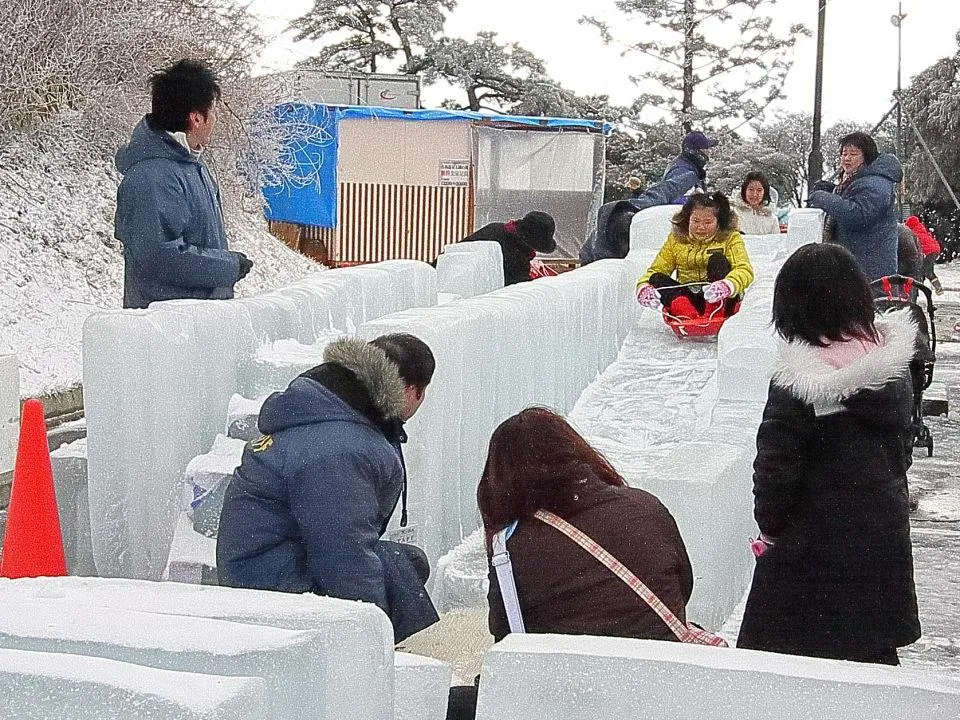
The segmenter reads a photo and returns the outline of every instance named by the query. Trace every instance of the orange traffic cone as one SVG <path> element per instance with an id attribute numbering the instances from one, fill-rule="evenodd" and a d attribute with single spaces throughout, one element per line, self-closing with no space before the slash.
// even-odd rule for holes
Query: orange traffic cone
<path id="1" fill-rule="evenodd" d="M 42 405 L 38 400 L 30 399 L 24 404 L 6 528 L 0 565 L 0 576 L 10 578 L 53 576 L 65 576 L 67 572 Z"/>

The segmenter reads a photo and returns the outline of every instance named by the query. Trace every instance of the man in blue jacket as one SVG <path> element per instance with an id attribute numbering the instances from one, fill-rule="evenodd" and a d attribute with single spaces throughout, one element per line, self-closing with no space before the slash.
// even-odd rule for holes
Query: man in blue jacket
<path id="1" fill-rule="evenodd" d="M 697 178 L 696 187 L 705 192 L 707 191 L 706 166 L 709 161 L 710 152 L 718 143 L 716 138 L 710 137 L 699 131 L 687 132 L 681 143 L 681 152 L 670 164 L 664 174 L 663 182 L 668 183 L 690 172 L 696 173 Z M 673 202 L 684 203 L 683 194 L 673 197 Z"/>
<path id="2" fill-rule="evenodd" d="M 124 246 L 124 308 L 146 308 L 151 302 L 173 299 L 232 299 L 236 282 L 248 273 L 253 263 L 242 253 L 229 251 L 224 227 L 219 190 L 201 156 L 210 141 L 217 117 L 216 105 L 221 93 L 217 80 L 210 68 L 200 61 L 182 60 L 151 77 L 152 109 L 135 127 L 129 144 L 121 148 L 116 155 L 116 168 L 124 175 L 117 192 L 115 235 Z"/>
<path id="3" fill-rule="evenodd" d="M 419 408 L 436 366 L 430 347 L 410 334 L 391 334 L 367 342 L 357 339 L 342 339 L 326 347 L 323 363 L 293 380 L 285 391 L 272 394 L 263 404 L 257 425 L 264 435 L 248 444 L 225 494 L 217 541 L 217 561 L 220 584 L 236 587 L 316 594 L 375 603 L 391 617 L 397 642 L 437 621 L 438 616 L 424 586 L 430 571 L 425 554 L 416 547 L 381 539 L 397 504 L 402 500 L 400 524 L 406 525 L 406 476 L 400 444 L 406 441 L 403 425 Z"/>

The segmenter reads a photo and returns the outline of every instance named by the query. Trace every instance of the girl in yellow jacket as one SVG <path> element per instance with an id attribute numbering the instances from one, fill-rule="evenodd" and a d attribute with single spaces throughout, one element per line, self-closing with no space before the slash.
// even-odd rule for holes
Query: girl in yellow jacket
<path id="1" fill-rule="evenodd" d="M 651 265 L 637 283 L 637 298 L 642 306 L 656 308 L 663 304 L 674 317 L 691 318 L 712 314 L 726 301 L 730 301 L 726 311 L 734 300 L 740 297 L 753 280 L 753 270 L 737 225 L 736 217 L 726 196 L 720 192 L 692 194 L 672 220 L 673 229 Z M 680 285 L 707 282 L 701 293 Z"/>

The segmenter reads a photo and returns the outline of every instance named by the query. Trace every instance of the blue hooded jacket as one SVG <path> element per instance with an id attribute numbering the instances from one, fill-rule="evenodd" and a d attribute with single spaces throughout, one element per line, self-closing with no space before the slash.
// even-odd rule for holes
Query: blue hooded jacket
<path id="1" fill-rule="evenodd" d="M 844 246 L 853 253 L 862 269 L 870 281 L 896 273 L 898 266 L 898 225 L 894 200 L 895 186 L 904 178 L 900 162 L 893 154 L 881 154 L 871 163 L 862 167 L 839 195 L 820 190 L 812 192 L 808 200 L 808 206 L 823 209 L 834 224 L 833 241 Z"/>
<path id="2" fill-rule="evenodd" d="M 285 391 L 269 396 L 262 406 L 258 424 L 263 436 L 248 444 L 225 494 L 218 532 L 217 563 L 220 583 L 228 586 L 299 593 L 308 592 L 377 604 L 391 617 L 397 638 L 403 638 L 437 621 L 436 612 L 408 559 L 380 539 L 403 491 L 405 475 L 400 443 L 405 439 L 399 419 L 404 401 L 404 385 L 395 366 L 381 350 L 361 340 L 351 339 L 335 342 L 325 350 L 322 382 L 303 376 L 294 379 Z"/>
<path id="3" fill-rule="evenodd" d="M 199 299 L 228 299 L 233 297 L 233 287 L 239 275 L 239 259 L 228 250 L 218 189 L 204 163 L 166 133 L 151 126 L 147 115 L 134 129 L 130 143 L 119 150 L 116 156 L 116 167 L 124 176 L 118 189 L 114 234 L 123 245 L 125 268 L 123 307 L 144 308 L 154 301 L 184 298 Z"/>
<path id="4" fill-rule="evenodd" d="M 681 181 L 684 175 L 691 172 L 696 173 L 697 179 L 693 186 L 705 192 L 707 191 L 705 166 L 707 159 L 705 154 L 692 150 L 683 150 L 671 163 L 666 170 L 662 180 L 664 184 L 672 182 Z M 671 198 L 671 202 L 681 204 L 685 202 L 685 191 Z"/>
<path id="5" fill-rule="evenodd" d="M 671 177 L 653 185 L 637 198 L 606 203 L 599 208 L 596 224 L 579 254 L 581 263 L 585 265 L 598 260 L 612 258 L 625 258 L 629 251 L 629 223 L 637 212 L 654 206 L 671 204 L 674 198 L 682 196 L 697 184 L 698 178 L 696 172 L 673 172 Z"/>

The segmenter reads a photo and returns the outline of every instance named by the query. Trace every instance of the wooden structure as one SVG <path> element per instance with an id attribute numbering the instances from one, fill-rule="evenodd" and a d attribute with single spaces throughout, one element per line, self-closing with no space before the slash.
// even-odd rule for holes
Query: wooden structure
<path id="1" fill-rule="evenodd" d="M 293 248 L 332 267 L 400 258 L 433 261 L 445 245 L 459 241 L 483 223 L 522 215 L 520 208 L 545 210 L 558 220 L 558 240 L 567 237 L 565 259 L 568 264 L 586 235 L 592 206 L 599 205 L 602 190 L 603 146 L 608 126 L 592 121 L 525 118 L 450 111 L 320 106 L 296 107 L 299 122 L 306 111 L 318 123 L 325 123 L 327 143 L 297 156 L 305 168 L 319 168 L 318 181 L 268 192 L 270 230 Z M 527 142 L 535 132 L 536 142 Z"/>

